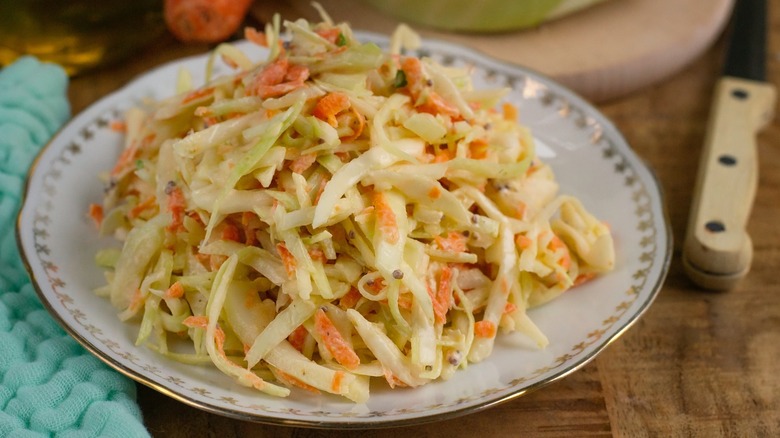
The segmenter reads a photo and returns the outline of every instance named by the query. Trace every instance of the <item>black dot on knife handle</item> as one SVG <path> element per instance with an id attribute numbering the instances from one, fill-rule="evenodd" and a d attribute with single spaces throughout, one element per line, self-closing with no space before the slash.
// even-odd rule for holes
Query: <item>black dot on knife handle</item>
<path id="1" fill-rule="evenodd" d="M 713 232 L 723 232 L 726 228 L 724 223 L 723 225 L 723 222 L 716 220 L 711 220 L 713 221 L 708 221 L 705 225 L 705 227 L 708 231 Z"/>
<path id="2" fill-rule="evenodd" d="M 732 90 L 731 95 L 735 98 L 739 100 L 746 100 L 749 96 L 749 92 L 743 89 L 739 88 Z"/>
<path id="3" fill-rule="evenodd" d="M 727 154 L 723 154 L 718 157 L 718 162 L 723 165 L 729 167 L 734 166 L 737 164 L 737 160 L 734 156 Z"/>

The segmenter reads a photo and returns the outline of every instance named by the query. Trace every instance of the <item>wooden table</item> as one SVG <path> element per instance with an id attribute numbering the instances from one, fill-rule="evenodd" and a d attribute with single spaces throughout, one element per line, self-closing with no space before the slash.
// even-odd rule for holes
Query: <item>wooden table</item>
<path id="1" fill-rule="evenodd" d="M 147 428 L 154 437 L 395 437 L 401 435 L 435 438 L 529 436 L 648 436 L 715 437 L 780 436 L 780 268 L 780 119 L 776 118 L 759 138 L 760 182 L 748 231 L 754 238 L 755 255 L 751 272 L 736 289 L 723 293 L 706 293 L 696 289 L 684 274 L 679 256 L 712 93 L 725 47 L 722 39 L 689 67 L 664 82 L 623 98 L 598 105 L 656 172 L 665 191 L 675 242 L 674 258 L 666 284 L 652 307 L 632 328 L 583 369 L 543 389 L 489 410 L 452 420 L 409 428 L 362 431 L 326 431 L 262 425 L 230 419 L 197 410 L 140 385 L 137 394 Z M 70 95 L 74 113 L 148 68 L 173 58 L 207 51 L 208 46 L 184 46 L 163 35 L 148 52 L 122 64 L 73 78 Z M 768 62 L 770 81 L 780 87 L 780 8 L 771 8 Z"/>

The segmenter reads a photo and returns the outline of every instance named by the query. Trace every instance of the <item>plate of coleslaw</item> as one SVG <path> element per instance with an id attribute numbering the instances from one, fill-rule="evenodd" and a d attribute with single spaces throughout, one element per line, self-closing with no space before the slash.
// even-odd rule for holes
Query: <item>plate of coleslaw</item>
<path id="1" fill-rule="evenodd" d="M 404 25 L 391 36 L 356 31 L 323 15 L 322 23 L 273 21 L 262 31 L 247 29 L 247 40 L 219 45 L 212 53 L 164 64 L 97 102 L 68 123 L 41 152 L 31 169 L 17 228 L 19 246 L 42 302 L 76 340 L 119 372 L 182 402 L 215 413 L 249 421 L 328 428 L 365 428 L 417 424 L 472 413 L 536 390 L 582 367 L 633 324 L 651 304 L 661 287 L 671 259 L 671 237 L 661 191 L 653 174 L 605 117 L 577 95 L 539 74 L 445 42 L 421 40 Z"/>

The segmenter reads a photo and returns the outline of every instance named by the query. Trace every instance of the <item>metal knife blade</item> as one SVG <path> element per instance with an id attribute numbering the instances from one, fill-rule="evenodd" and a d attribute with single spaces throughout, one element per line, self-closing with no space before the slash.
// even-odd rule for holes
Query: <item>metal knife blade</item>
<path id="1" fill-rule="evenodd" d="M 688 275 L 694 282 L 706 289 L 721 290 L 733 288 L 749 271 L 753 253 L 752 242 L 746 228 L 755 195 L 758 178 L 756 135 L 773 116 L 776 97 L 775 87 L 765 81 L 766 31 L 766 0 L 737 0 L 734 8 L 729 46 L 724 67 L 724 75 L 717 81 L 698 172 L 683 250 L 683 264 Z"/>
<path id="2" fill-rule="evenodd" d="M 766 0 L 737 0 L 733 13 L 731 27 L 731 34 L 723 71 L 725 76 L 729 76 L 760 81 L 765 81 L 766 75 L 765 58 L 767 25 L 766 20 Z"/>

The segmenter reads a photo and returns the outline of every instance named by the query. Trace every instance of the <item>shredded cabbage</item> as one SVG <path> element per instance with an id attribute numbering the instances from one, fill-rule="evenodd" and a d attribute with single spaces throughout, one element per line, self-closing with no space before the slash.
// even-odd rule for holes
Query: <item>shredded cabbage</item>
<path id="1" fill-rule="evenodd" d="M 391 386 L 417 386 L 458 375 L 456 371 L 490 356 L 498 331 L 522 333 L 543 348 L 549 342 L 525 311 L 613 268 L 615 256 L 610 230 L 573 197 L 560 195 L 551 169 L 536 156 L 530 132 L 517 122 L 517 110 L 508 103 L 496 109 L 506 90 L 474 90 L 468 70 L 441 66 L 431 59 L 419 59 L 405 52 L 420 45 L 419 37 L 404 25 L 393 35 L 390 52 L 356 40 L 347 24 L 336 24 L 323 12 L 323 23 L 283 22 L 276 18 L 251 39 L 269 44 L 268 59 L 253 62 L 233 44 L 218 45 L 207 66 L 208 83 L 194 89 L 186 72 L 181 74 L 176 96 L 127 111 L 125 146 L 114 168 L 107 174 L 102 233 L 115 235 L 123 247 L 102 249 L 95 258 L 106 271 L 107 284 L 95 292 L 109 297 L 122 319 L 139 323 L 138 342 L 168 358 L 191 364 L 210 364 L 245 385 L 274 396 L 286 396 L 295 387 L 336 394 L 359 403 L 369 398 L 369 380 L 383 379 Z M 212 62 L 219 55 L 237 70 L 231 75 L 211 79 Z M 181 349 L 182 334 L 190 348 Z"/>

